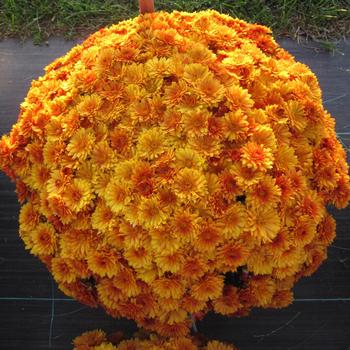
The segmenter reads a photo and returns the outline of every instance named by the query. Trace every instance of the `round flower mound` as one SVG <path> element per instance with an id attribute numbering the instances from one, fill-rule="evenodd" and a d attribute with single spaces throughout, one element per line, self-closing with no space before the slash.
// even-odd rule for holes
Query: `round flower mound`
<path id="1" fill-rule="evenodd" d="M 246 315 L 252 307 L 284 307 L 292 301 L 291 288 L 298 279 L 315 271 L 327 255 L 327 247 L 335 237 L 335 220 L 326 212 L 326 205 L 333 204 L 339 208 L 346 207 L 350 197 L 350 188 L 345 153 L 335 134 L 335 122 L 322 105 L 321 93 L 315 74 L 275 43 L 268 28 L 250 24 L 213 11 L 195 13 L 156 13 L 144 15 L 101 30 L 48 66 L 45 75 L 34 82 L 21 108 L 19 119 L 9 135 L 2 137 L 0 147 L 0 166 L 16 182 L 19 199 L 23 202 L 20 214 L 20 234 L 27 248 L 47 265 L 62 291 L 88 305 L 101 306 L 112 316 L 134 319 L 141 326 L 165 336 L 184 336 L 189 330 L 192 314 L 199 318 L 211 310 L 224 315 Z"/>
<path id="2" fill-rule="evenodd" d="M 144 334 L 141 332 L 136 333 L 133 339 L 127 340 L 123 340 L 123 333 L 117 332 L 107 337 L 106 333 L 101 330 L 87 331 L 73 340 L 74 350 L 237 350 L 237 348 L 232 345 L 225 344 L 218 341 L 205 341 L 199 336 L 195 338 L 190 336 L 173 338 L 168 339 L 160 337 L 155 334 Z"/>

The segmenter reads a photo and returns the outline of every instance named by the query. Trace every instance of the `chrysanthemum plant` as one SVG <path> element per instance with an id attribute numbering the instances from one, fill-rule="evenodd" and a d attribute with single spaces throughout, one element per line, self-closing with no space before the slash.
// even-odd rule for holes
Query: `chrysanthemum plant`
<path id="1" fill-rule="evenodd" d="M 140 331 L 137 332 L 132 339 L 124 339 L 123 333 L 117 332 L 107 336 L 106 333 L 101 330 L 87 331 L 73 340 L 74 350 L 237 350 L 236 347 L 217 341 L 208 341 L 204 339 L 204 337 L 197 334 L 194 336 L 181 336 L 174 338 L 164 338 L 154 334 L 150 334 Z"/>
<path id="2" fill-rule="evenodd" d="M 209 10 L 197 13 L 173 12 L 152 12 L 102 29 L 46 67 L 46 74 L 33 82 L 10 134 L 2 137 L 0 145 L 0 167 L 16 184 L 18 197 L 21 203 L 19 232 L 28 250 L 46 264 L 63 292 L 89 306 L 102 306 L 111 316 L 132 318 L 140 326 L 164 336 L 184 336 L 189 332 L 192 316 L 201 317 L 209 311 L 231 316 L 246 315 L 252 307 L 278 308 L 287 306 L 292 300 L 291 289 L 297 280 L 314 272 L 326 257 L 327 248 L 335 237 L 335 221 L 326 210 L 328 203 L 343 209 L 350 199 L 349 175 L 344 151 L 335 134 L 335 121 L 323 107 L 321 92 L 317 79 L 307 66 L 295 61 L 294 57 L 276 44 L 268 28 Z"/>

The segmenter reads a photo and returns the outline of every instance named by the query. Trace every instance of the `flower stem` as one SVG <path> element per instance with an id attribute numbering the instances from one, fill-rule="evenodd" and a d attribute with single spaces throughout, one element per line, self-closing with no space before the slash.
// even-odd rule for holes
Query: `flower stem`
<path id="1" fill-rule="evenodd" d="M 196 324 L 196 320 L 193 314 L 191 314 L 192 328 L 195 333 L 198 333 L 198 329 Z"/>
<path id="2" fill-rule="evenodd" d="M 154 0 L 139 0 L 139 9 L 141 14 L 147 13 L 154 12 Z"/>

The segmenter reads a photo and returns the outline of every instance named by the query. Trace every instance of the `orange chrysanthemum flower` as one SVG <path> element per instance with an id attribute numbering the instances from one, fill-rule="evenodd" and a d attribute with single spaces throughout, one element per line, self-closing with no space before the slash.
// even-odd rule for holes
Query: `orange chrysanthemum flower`
<path id="1" fill-rule="evenodd" d="M 90 155 L 92 150 L 95 139 L 95 137 L 92 129 L 80 128 L 72 137 L 67 147 L 68 155 L 74 159 L 78 159 L 82 161 L 86 159 L 88 155 Z M 52 159 L 48 159 L 48 163 L 52 163 L 49 161 Z"/>
<path id="2" fill-rule="evenodd" d="M 247 195 L 247 203 L 252 205 L 256 207 L 268 205 L 276 206 L 279 201 L 281 192 L 280 188 L 276 184 L 275 180 L 270 176 L 266 176 L 258 183 L 252 187 L 250 191 Z"/>
<path id="3" fill-rule="evenodd" d="M 141 225 L 148 229 L 159 227 L 163 223 L 167 220 L 167 213 L 160 206 L 160 204 L 157 198 L 152 197 L 152 198 L 143 199 L 139 206 L 139 221 Z"/>
<path id="4" fill-rule="evenodd" d="M 200 250 L 200 251 L 204 251 L 213 249 L 217 246 L 220 241 L 222 237 L 218 228 L 214 224 L 210 223 L 202 223 L 199 230 L 196 241 L 194 242 L 194 246 Z"/>
<path id="5" fill-rule="evenodd" d="M 226 243 L 218 249 L 217 256 L 217 265 L 223 272 L 230 271 L 234 271 L 240 266 L 245 265 L 248 254 L 248 250 L 242 245 L 230 243 Z"/>
<path id="6" fill-rule="evenodd" d="M 254 142 L 249 142 L 244 146 L 242 148 L 242 155 L 241 153 L 242 164 L 247 167 L 264 171 L 271 168 L 273 164 L 273 157 L 271 151 L 267 148 Z"/>
<path id="7" fill-rule="evenodd" d="M 141 290 L 137 282 L 135 274 L 131 269 L 123 268 L 117 274 L 115 278 L 115 282 L 118 287 L 125 295 L 129 297 L 133 297 L 139 294 Z"/>
<path id="8" fill-rule="evenodd" d="M 207 191 L 206 180 L 203 174 L 199 170 L 189 168 L 185 168 L 180 170 L 175 178 L 174 183 L 175 194 L 184 201 L 195 201 L 202 197 L 204 197 Z"/>
<path id="9" fill-rule="evenodd" d="M 75 178 L 73 182 L 68 184 L 62 194 L 63 201 L 69 209 L 75 212 L 78 212 L 85 208 L 88 204 L 89 205 L 93 198 L 93 195 L 90 184 L 88 181 L 81 179 Z"/>
<path id="10" fill-rule="evenodd" d="M 78 277 L 78 276 L 75 272 L 71 264 L 71 260 L 69 259 L 65 259 L 58 257 L 54 257 L 51 261 L 51 267 L 54 278 L 61 283 L 70 283 L 75 281 Z"/>
<path id="11" fill-rule="evenodd" d="M 248 211 L 248 224 L 252 235 L 258 240 L 264 242 L 268 242 L 275 238 L 281 227 L 280 219 L 276 210 L 270 207 L 255 207 Z"/>
<path id="12" fill-rule="evenodd" d="M 81 349 L 84 347 L 93 347 L 98 346 L 107 340 L 107 337 L 105 333 L 101 330 L 95 330 L 87 332 L 86 332 L 79 336 L 74 339 L 73 343 L 76 349 Z"/>
<path id="13" fill-rule="evenodd" d="M 56 232 L 54 228 L 51 224 L 47 223 L 39 223 L 35 228 L 33 232 L 32 237 L 33 246 L 31 252 L 36 255 L 50 255 L 54 254 L 56 247 Z"/>
<path id="14" fill-rule="evenodd" d="M 152 128 L 141 133 L 138 139 L 137 151 L 140 157 L 148 159 L 153 159 L 163 153 L 166 149 L 167 139 L 164 134 L 162 130 L 158 128 Z"/>
<path id="15" fill-rule="evenodd" d="M 228 239 L 236 238 L 246 229 L 247 225 L 247 214 L 245 206 L 239 203 L 236 203 L 230 207 L 225 213 L 221 219 L 220 218 L 219 224 L 222 228 L 223 233 L 225 238 Z"/>
<path id="16" fill-rule="evenodd" d="M 205 275 L 203 279 L 195 283 L 191 289 L 191 292 L 194 297 L 199 300 L 205 301 L 209 299 L 214 299 L 216 298 L 222 293 L 223 283 L 224 282 L 222 277 L 210 275 Z"/>
<path id="17" fill-rule="evenodd" d="M 237 288 L 232 286 L 228 286 L 224 288 L 224 295 L 220 298 L 214 301 L 214 310 L 219 313 L 224 315 L 228 315 L 233 314 L 239 310 L 241 306 L 240 302 Z"/>
<path id="18" fill-rule="evenodd" d="M 111 277 L 116 275 L 120 269 L 120 264 L 118 260 L 118 256 L 112 251 L 104 251 L 95 251 L 94 253 L 90 254 L 87 260 L 90 270 L 96 274 L 102 277 L 106 276 Z"/>
<path id="19" fill-rule="evenodd" d="M 131 199 L 129 195 L 130 190 L 126 187 L 124 186 L 122 182 L 115 179 L 111 179 L 111 180 L 107 186 L 105 193 L 105 199 L 107 204 L 110 208 L 115 214 L 118 214 L 124 210 L 125 210 L 126 205 L 130 202 Z"/>
<path id="20" fill-rule="evenodd" d="M 238 111 L 227 113 L 224 117 L 223 122 L 223 126 L 225 135 L 229 141 L 240 140 L 246 138 L 249 128 L 249 123 L 245 114 L 240 110 L 236 110 Z"/>
<path id="21" fill-rule="evenodd" d="M 152 286 L 155 293 L 161 297 L 178 299 L 182 296 L 184 292 L 184 288 L 179 279 L 162 277 L 162 278 L 155 280 Z"/>

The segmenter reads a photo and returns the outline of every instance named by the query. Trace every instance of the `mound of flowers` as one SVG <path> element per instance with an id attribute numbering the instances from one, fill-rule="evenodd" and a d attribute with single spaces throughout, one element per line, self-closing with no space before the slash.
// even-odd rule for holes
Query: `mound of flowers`
<path id="1" fill-rule="evenodd" d="M 150 334 L 139 332 L 135 334 L 133 338 L 128 340 L 123 340 L 123 333 L 117 332 L 109 336 L 101 330 L 87 331 L 73 340 L 74 350 L 148 350 L 152 349 L 153 350 L 238 350 L 233 345 L 229 345 L 215 340 L 213 341 L 207 341 L 199 336 L 195 337 L 190 336 L 173 338 L 167 339 L 160 337 L 155 334 Z"/>
<path id="2" fill-rule="evenodd" d="M 350 197 L 349 175 L 344 151 L 336 136 L 334 120 L 323 107 L 321 92 L 316 78 L 310 69 L 276 44 L 268 28 L 252 24 L 212 11 L 194 13 L 160 12 L 140 16 L 99 31 L 48 66 L 45 75 L 34 81 L 21 108 L 18 120 L 9 134 L 2 137 L 0 144 L 0 168 L 15 181 L 21 206 L 19 231 L 27 249 L 45 263 L 64 293 L 90 306 L 102 306 L 111 316 L 132 318 L 140 326 L 165 336 L 183 336 L 188 333 L 192 315 L 200 317 L 211 311 L 230 316 L 246 315 L 252 307 L 284 307 L 292 301 L 291 289 L 297 280 L 314 272 L 326 257 L 328 247 L 335 235 L 335 221 L 327 212 L 326 205 L 332 204 L 339 208 L 346 207 Z"/>

